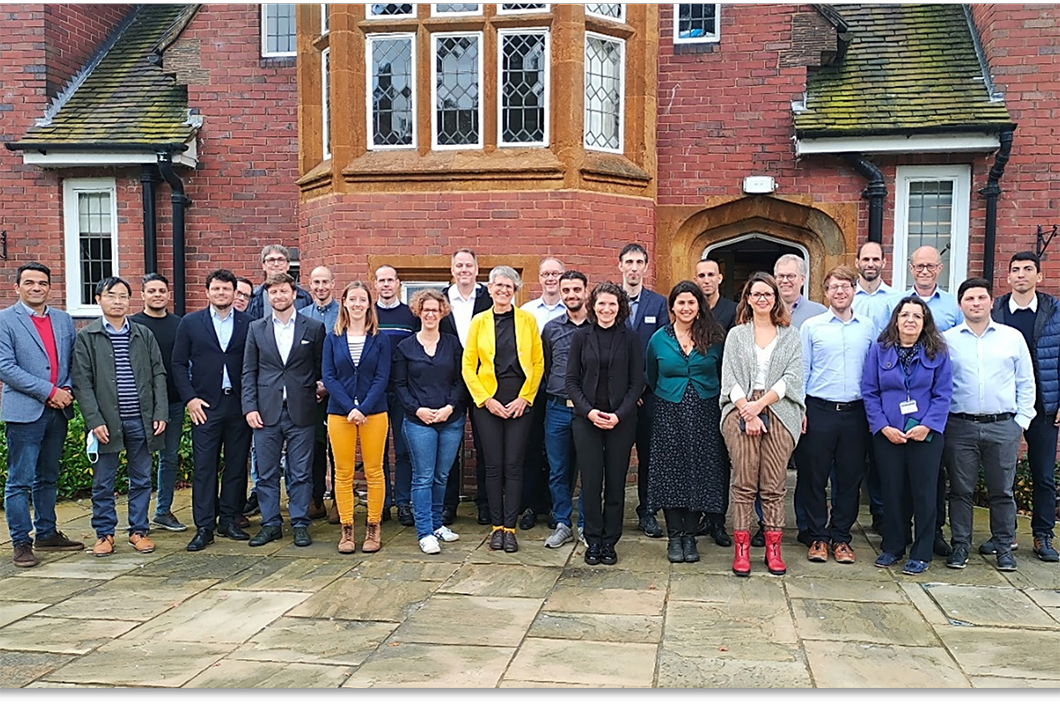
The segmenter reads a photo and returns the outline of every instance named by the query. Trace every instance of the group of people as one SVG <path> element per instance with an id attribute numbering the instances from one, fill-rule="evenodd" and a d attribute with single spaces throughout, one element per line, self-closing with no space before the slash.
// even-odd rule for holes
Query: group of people
<path id="1" fill-rule="evenodd" d="M 707 257 L 665 297 L 645 287 L 648 251 L 634 242 L 619 252 L 620 283 L 595 283 L 550 255 L 538 265 L 542 296 L 516 308 L 521 275 L 509 266 L 494 267 L 482 285 L 475 253 L 463 247 L 451 257 L 452 286 L 418 290 L 404 305 L 397 270 L 382 265 L 371 282 L 353 281 L 334 298 L 334 276 L 325 265 L 312 270 L 308 293 L 289 275 L 289 253 L 279 244 L 262 249 L 263 284 L 257 285 L 222 268 L 206 276 L 208 307 L 180 318 L 168 312 L 169 282 L 155 272 L 142 278 L 143 312 L 129 315 L 133 287 L 119 277 L 101 280 L 94 295 L 103 315 L 76 332 L 70 316 L 47 305 L 51 271 L 35 261 L 17 269 L 19 302 L 0 312 L 0 373 L 9 455 L 5 506 L 17 567 L 36 565 L 35 551 L 84 549 L 56 528 L 54 509 L 59 458 L 75 398 L 84 417 L 93 469 L 93 555 L 115 552 L 114 486 L 122 450 L 129 466 L 129 544 L 138 552 L 153 551 L 150 529 L 187 530 L 171 510 L 183 416 L 191 420 L 193 459 L 191 551 L 202 550 L 219 536 L 259 546 L 282 538 L 281 483 L 285 483 L 294 545 L 311 545 L 310 520 L 324 517 L 341 526 L 337 552 L 356 552 L 354 475 L 359 449 L 367 491 L 363 552 L 378 552 L 391 506 L 428 555 L 460 537 L 452 529 L 461 487 L 461 447 L 469 420 L 476 459 L 478 523 L 489 526 L 489 549 L 517 553 L 517 533 L 548 517 L 550 549 L 581 540 L 586 564 L 615 564 L 623 527 L 625 484 L 634 447 L 638 466 L 638 530 L 662 538 L 657 513 L 662 510 L 670 562 L 698 562 L 697 535 L 734 548 L 733 573 L 750 574 L 750 547 L 764 547 L 768 572 L 783 575 L 782 544 L 789 464 L 797 467 L 794 501 L 798 534 L 810 561 L 855 562 L 851 533 L 866 481 L 874 527 L 883 536 L 877 567 L 904 562 L 903 572 L 920 575 L 936 553 L 952 568 L 964 567 L 972 544 L 972 494 L 982 464 L 990 503 L 990 537 L 978 551 L 996 555 L 999 570 L 1015 569 L 1014 473 L 1021 435 L 1027 440 L 1034 485 L 1034 553 L 1054 563 L 1056 433 L 1060 422 L 1060 303 L 1038 290 L 1041 266 L 1035 253 L 1019 252 L 1009 262 L 1011 293 L 994 300 L 991 282 L 972 277 L 951 296 L 935 283 L 942 267 L 937 250 L 921 247 L 910 258 L 913 289 L 895 293 L 880 278 L 886 262 L 880 244 L 868 242 L 858 251 L 856 268 L 837 265 L 823 279 L 827 307 L 805 296 L 806 262 L 794 255 L 780 256 L 772 273 L 753 273 L 735 302 L 720 295 L 721 267 Z M 154 451 L 159 453 L 155 515 L 149 520 Z M 952 543 L 941 536 L 948 497 Z M 251 538 L 247 515 L 261 513 L 260 530 Z M 330 460 L 333 504 L 324 507 Z M 733 535 L 724 529 L 731 500 Z"/>

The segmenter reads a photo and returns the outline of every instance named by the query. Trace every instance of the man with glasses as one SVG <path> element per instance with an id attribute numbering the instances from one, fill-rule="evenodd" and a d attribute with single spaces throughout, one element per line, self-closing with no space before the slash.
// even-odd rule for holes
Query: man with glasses
<path id="1" fill-rule="evenodd" d="M 242 276 L 237 276 L 237 285 L 234 297 L 233 308 L 239 312 L 246 312 L 253 293 L 254 284 L 247 278 Z"/>
<path id="2" fill-rule="evenodd" d="M 868 426 L 861 391 L 862 372 L 868 352 L 877 335 L 873 321 L 852 311 L 857 274 L 850 266 L 841 265 L 831 269 L 824 280 L 830 310 L 806 321 L 800 329 L 806 400 L 805 428 L 795 451 L 798 467 L 795 506 L 804 508 L 810 544 L 807 557 L 812 562 L 827 562 L 830 550 L 838 563 L 848 564 L 855 562 L 850 529 L 857 518 L 860 492 L 868 441 Z M 826 495 L 826 488 L 833 465 L 830 519 Z"/>
<path id="3" fill-rule="evenodd" d="M 263 247 L 261 255 L 262 268 L 266 279 L 275 274 L 287 274 L 290 266 L 288 249 L 280 244 L 273 244 Z M 258 285 L 254 289 L 246 312 L 255 320 L 272 315 L 272 311 L 264 285 Z M 313 299 L 309 292 L 303 289 L 295 281 L 294 285 L 295 293 L 294 307 L 296 311 L 313 304 Z"/>
<path id="4" fill-rule="evenodd" d="M 792 254 L 784 254 L 778 258 L 774 266 L 774 274 L 782 300 L 786 306 L 791 316 L 791 325 L 799 329 L 804 322 L 811 318 L 827 311 L 826 307 L 805 297 L 802 292 L 807 273 L 806 261 L 802 258 Z"/>

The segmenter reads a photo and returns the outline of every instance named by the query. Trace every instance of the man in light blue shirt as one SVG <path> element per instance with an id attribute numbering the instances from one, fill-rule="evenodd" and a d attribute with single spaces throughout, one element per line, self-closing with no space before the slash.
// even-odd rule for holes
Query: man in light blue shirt
<path id="1" fill-rule="evenodd" d="M 850 529 L 857 518 L 861 481 L 864 473 L 868 439 L 868 428 L 861 392 L 862 373 L 865 359 L 876 336 L 873 321 L 852 311 L 857 274 L 850 266 L 842 265 L 831 269 L 824 280 L 830 310 L 806 321 L 800 329 L 806 398 L 805 430 L 795 451 L 797 466 L 796 506 L 803 509 L 810 548 L 807 556 L 810 561 L 825 562 L 830 550 L 838 563 L 854 563 Z M 832 477 L 831 516 L 830 521 L 825 491 L 834 462 L 835 473 Z"/>
<path id="2" fill-rule="evenodd" d="M 1014 536 L 1016 506 L 1012 490 L 1020 439 L 1035 415 L 1036 392 L 1032 359 L 1023 335 L 1013 328 L 991 320 L 992 295 L 990 281 L 973 277 L 962 284 L 957 292 L 965 322 L 944 333 L 953 369 L 953 394 L 946 428 L 944 457 L 949 471 L 951 488 L 949 499 L 952 550 L 946 567 L 961 569 L 965 566 L 972 542 L 973 493 L 982 465 L 989 499 L 991 535 L 995 541 L 997 566 L 1000 571 L 1015 571 L 1016 563 L 1010 547 Z"/>
<path id="3" fill-rule="evenodd" d="M 859 275 L 852 307 L 855 312 L 870 319 L 874 323 L 877 335 L 886 328 L 893 306 L 892 302 L 893 290 L 883 279 L 881 275 L 886 263 L 881 244 L 873 241 L 867 241 L 861 245 L 857 255 L 857 268 Z"/>
<path id="4" fill-rule="evenodd" d="M 956 297 L 938 287 L 937 280 L 943 266 L 940 255 L 936 249 L 930 246 L 922 246 L 914 251 L 909 262 L 909 269 L 915 284 L 910 290 L 892 296 L 888 304 L 887 319 L 889 319 L 894 308 L 903 297 L 915 294 L 925 301 L 932 313 L 936 327 L 940 333 L 944 332 L 963 321 L 963 314 Z"/>

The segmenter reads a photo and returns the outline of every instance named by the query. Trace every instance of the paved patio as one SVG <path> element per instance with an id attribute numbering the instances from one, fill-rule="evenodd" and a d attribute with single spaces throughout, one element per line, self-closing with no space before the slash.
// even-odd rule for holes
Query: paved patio
<path id="1" fill-rule="evenodd" d="M 337 555 L 338 527 L 314 521 L 312 547 L 296 548 L 286 528 L 283 540 L 258 549 L 222 538 L 199 554 L 183 550 L 193 533 L 153 532 L 157 551 L 139 556 L 120 538 L 113 558 L 43 552 L 40 566 L 23 570 L 10 565 L 10 542 L 0 545 L 0 687 L 546 687 L 908 687 L 1060 687 L 1060 567 L 1033 558 L 1028 519 L 1020 518 L 1018 572 L 1000 574 L 990 560 L 974 555 L 964 571 L 947 570 L 940 560 L 920 579 L 872 567 L 880 538 L 857 527 L 853 545 L 859 557 L 855 566 L 810 563 L 792 537 L 786 540 L 787 576 L 769 577 L 756 548 L 752 576 L 742 580 L 730 574 L 731 551 L 700 540 L 700 563 L 671 565 L 665 558 L 665 541 L 649 539 L 635 531 L 635 489 L 630 488 L 625 536 L 618 546 L 619 565 L 591 568 L 582 563 L 582 546 L 544 549 L 545 525 L 519 534 L 521 550 L 513 555 L 490 551 L 467 503 L 452 528 L 463 537 L 433 557 L 420 553 L 413 529 L 385 522 L 383 550 L 375 555 Z M 59 517 L 62 530 L 91 544 L 90 503 L 61 503 Z M 190 522 L 190 492 L 181 491 L 173 506 L 179 518 Z M 977 542 L 985 538 L 986 514 L 976 510 Z M 358 511 L 358 542 L 363 536 L 363 506 Z"/>

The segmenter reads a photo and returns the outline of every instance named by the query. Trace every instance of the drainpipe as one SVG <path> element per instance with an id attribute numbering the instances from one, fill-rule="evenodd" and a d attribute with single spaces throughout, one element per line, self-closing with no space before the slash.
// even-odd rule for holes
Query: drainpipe
<path id="1" fill-rule="evenodd" d="M 989 172 L 987 185 L 978 192 L 986 198 L 986 216 L 984 246 L 983 277 L 992 282 L 994 278 L 994 272 L 996 241 L 997 200 L 1002 191 L 998 183 L 1004 173 L 1005 167 L 1010 157 L 1014 131 L 1010 129 L 999 133 L 999 149 L 995 155 L 995 161 Z"/>
<path id="2" fill-rule="evenodd" d="M 869 212 L 868 241 L 882 244 L 884 202 L 887 192 L 884 178 L 878 167 L 858 153 L 847 155 L 848 163 L 870 182 L 862 192 L 863 197 L 869 199 Z"/>
<path id="3" fill-rule="evenodd" d="M 159 173 L 171 188 L 171 197 L 173 216 L 173 271 L 174 313 L 181 316 L 185 315 L 186 299 L 185 240 L 185 208 L 192 203 L 185 193 L 183 183 L 173 169 L 171 154 L 167 152 L 159 152 L 157 156 Z"/>
<path id="4" fill-rule="evenodd" d="M 156 206 L 156 185 L 161 181 L 156 168 L 152 165 L 143 165 L 140 178 L 142 189 L 143 213 L 144 247 L 144 273 L 158 272 L 157 245 Z"/>

